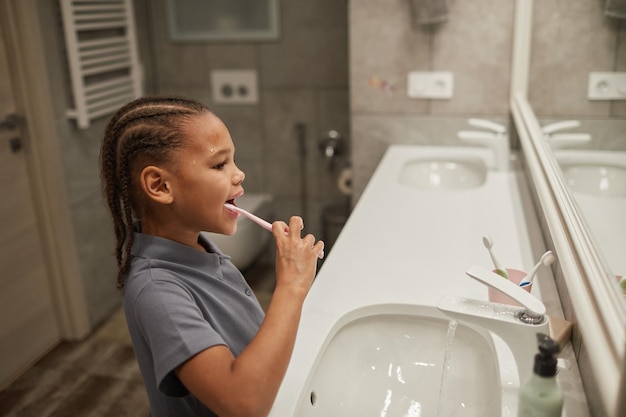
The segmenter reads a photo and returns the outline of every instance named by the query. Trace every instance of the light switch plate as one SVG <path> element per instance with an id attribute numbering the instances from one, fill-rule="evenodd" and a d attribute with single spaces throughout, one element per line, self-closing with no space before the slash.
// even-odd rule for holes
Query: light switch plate
<path id="1" fill-rule="evenodd" d="M 213 102 L 217 104 L 230 104 L 237 105 L 254 104 L 258 103 L 258 89 L 257 74 L 255 70 L 215 70 L 211 72 L 211 83 Z"/>
<path id="2" fill-rule="evenodd" d="M 589 72 L 588 93 L 589 100 L 626 100 L 626 72 Z"/>
<path id="3" fill-rule="evenodd" d="M 420 72 L 414 71 L 408 73 L 407 84 L 407 95 L 411 98 L 449 99 L 453 96 L 454 76 L 452 72 L 445 71 L 427 72 Z"/>

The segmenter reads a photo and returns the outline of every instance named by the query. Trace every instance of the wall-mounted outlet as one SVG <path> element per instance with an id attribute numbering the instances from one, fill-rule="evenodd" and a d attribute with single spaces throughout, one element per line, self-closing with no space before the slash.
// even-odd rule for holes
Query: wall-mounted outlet
<path id="1" fill-rule="evenodd" d="M 454 77 L 452 72 L 440 71 L 436 72 L 409 72 L 407 80 L 407 93 L 408 97 L 413 98 L 447 99 L 453 97 Z"/>
<path id="2" fill-rule="evenodd" d="M 217 104 L 254 104 L 258 103 L 258 89 L 257 74 L 255 70 L 215 70 L 211 72 L 211 82 L 213 101 Z"/>
<path id="3" fill-rule="evenodd" d="M 588 93 L 589 100 L 626 100 L 626 72 L 589 72 Z"/>

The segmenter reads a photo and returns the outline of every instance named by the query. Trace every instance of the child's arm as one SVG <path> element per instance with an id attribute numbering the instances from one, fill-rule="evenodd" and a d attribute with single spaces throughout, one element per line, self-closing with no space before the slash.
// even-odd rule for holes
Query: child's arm
<path id="1" fill-rule="evenodd" d="M 288 234 L 284 232 L 288 226 L 283 222 L 274 222 L 272 231 L 276 240 L 276 269 L 277 283 L 272 299 L 264 320 L 257 334 L 240 355 L 236 359 L 229 349 L 222 345 L 209 348 L 194 356 L 176 369 L 176 374 L 189 391 L 214 412 L 222 417 L 245 416 L 267 416 L 270 410 L 289 363 L 294 344 L 303 302 L 314 279 L 318 255 L 323 249 L 323 242 L 316 242 L 312 235 L 300 237 L 303 226 L 302 219 L 298 217 L 291 217 Z"/>

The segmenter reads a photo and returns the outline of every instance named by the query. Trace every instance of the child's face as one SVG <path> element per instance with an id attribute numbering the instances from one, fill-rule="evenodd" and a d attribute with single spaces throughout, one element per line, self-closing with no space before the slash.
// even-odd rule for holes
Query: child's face
<path id="1" fill-rule="evenodd" d="M 198 232 L 203 231 L 220 233 L 230 235 L 236 231 L 237 215 L 224 207 L 224 203 L 230 202 L 243 194 L 242 182 L 246 175 L 237 167 L 234 161 L 235 150 L 229 131 L 219 118 L 213 114 L 207 113 L 188 121 L 183 129 L 186 135 L 186 145 L 178 150 L 174 159 L 174 178 L 172 182 L 174 189 L 174 199 L 172 207 L 179 223 L 188 232 Z"/>

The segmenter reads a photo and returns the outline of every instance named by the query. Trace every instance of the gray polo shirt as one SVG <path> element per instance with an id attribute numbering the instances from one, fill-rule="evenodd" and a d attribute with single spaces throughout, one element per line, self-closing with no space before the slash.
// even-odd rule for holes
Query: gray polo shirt
<path id="1" fill-rule="evenodd" d="M 215 415 L 190 394 L 173 372 L 175 368 L 196 354 L 212 346 L 225 344 L 237 357 L 256 334 L 264 318 L 264 313 L 254 294 L 242 275 L 230 261 L 205 235 L 201 235 L 200 242 L 209 252 L 203 252 L 170 240 L 136 232 L 131 253 L 133 257 L 124 292 L 124 308 L 130 334 L 149 399 L 152 417 L 172 417 L 211 416 Z"/>

